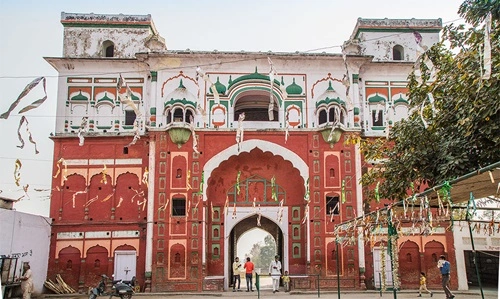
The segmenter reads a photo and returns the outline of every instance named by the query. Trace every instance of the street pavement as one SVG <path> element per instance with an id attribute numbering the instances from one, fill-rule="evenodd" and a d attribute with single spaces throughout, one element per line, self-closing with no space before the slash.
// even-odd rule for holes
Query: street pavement
<path id="1" fill-rule="evenodd" d="M 339 298 L 337 291 L 322 291 L 318 296 L 318 292 L 296 292 L 286 293 L 282 291 L 275 293 L 270 290 L 263 290 L 260 292 L 234 292 L 230 291 L 222 292 L 179 293 L 137 293 L 132 298 L 153 299 L 168 298 L 191 299 L 200 299 L 200 297 L 209 297 L 216 299 L 219 297 L 232 298 L 242 297 L 250 299 L 254 298 L 281 299 L 288 297 L 299 299 L 332 298 Z M 400 299 L 417 298 L 418 290 L 402 290 L 395 293 L 388 291 L 381 294 L 377 291 L 341 291 L 340 298 L 345 299 L 365 299 L 369 298 L 376 299 Z M 470 299 L 483 299 L 479 289 L 465 291 L 454 291 L 455 299 L 459 299 L 463 298 Z M 88 298 L 88 295 L 52 295 L 46 294 L 38 298 L 53 299 L 77 299 Z M 498 288 L 483 289 L 484 299 L 499 299 Z M 443 290 L 433 290 L 434 294 L 433 299 L 446 299 Z M 423 294 L 421 298 L 431 298 L 428 294 Z M 97 298 L 109 298 L 105 296 Z"/>

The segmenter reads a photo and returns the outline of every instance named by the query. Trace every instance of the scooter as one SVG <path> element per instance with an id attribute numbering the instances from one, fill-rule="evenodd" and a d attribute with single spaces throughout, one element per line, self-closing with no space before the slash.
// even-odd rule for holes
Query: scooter
<path id="1" fill-rule="evenodd" d="M 97 287 L 90 290 L 89 295 L 89 299 L 95 299 L 99 296 L 105 296 L 109 295 L 109 298 L 115 297 L 119 297 L 122 299 L 131 299 L 134 292 L 134 288 L 136 280 L 135 275 L 130 281 L 116 280 L 112 281 L 113 285 L 111 293 L 105 293 L 106 280 L 110 278 L 105 275 L 101 275 L 101 280 Z"/>

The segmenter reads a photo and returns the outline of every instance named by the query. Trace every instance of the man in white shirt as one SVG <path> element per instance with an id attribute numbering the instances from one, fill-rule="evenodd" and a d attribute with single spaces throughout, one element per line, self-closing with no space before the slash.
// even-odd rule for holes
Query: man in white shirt
<path id="1" fill-rule="evenodd" d="M 281 271 L 282 267 L 281 263 L 278 259 L 280 258 L 277 254 L 274 261 L 272 261 L 269 267 L 269 275 L 272 277 L 273 293 L 279 292 L 279 283 L 281 275 Z"/>

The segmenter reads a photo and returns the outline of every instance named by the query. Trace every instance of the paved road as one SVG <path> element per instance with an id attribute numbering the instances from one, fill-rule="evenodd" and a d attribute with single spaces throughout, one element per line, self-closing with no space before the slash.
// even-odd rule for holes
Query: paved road
<path id="1" fill-rule="evenodd" d="M 132 298 L 153 299 L 173 298 L 184 299 L 200 299 L 200 297 L 207 297 L 215 299 L 219 297 L 234 298 L 238 297 L 247 298 L 283 299 L 287 297 L 292 297 L 292 299 L 314 299 L 318 298 L 318 294 L 314 292 L 294 292 L 290 293 L 280 292 L 273 294 L 272 290 L 264 290 L 259 293 L 257 291 L 253 292 L 239 292 L 233 293 L 232 291 L 219 293 L 210 293 L 208 292 L 198 293 L 138 293 Z M 355 291 L 353 292 L 341 292 L 340 298 L 345 299 L 395 299 L 393 291 L 383 293 L 381 297 L 379 292 L 371 291 Z M 466 298 L 467 299 L 483 299 L 479 290 L 472 290 L 470 291 L 455 291 L 456 299 Z M 404 290 L 396 293 L 396 298 L 399 299 L 417 298 L 418 290 Z M 44 298 L 49 299 L 76 299 L 89 298 L 84 295 L 45 295 Z M 498 289 L 489 289 L 484 291 L 484 299 L 499 299 Z M 339 297 L 337 292 L 326 291 L 321 293 L 319 298 L 329 298 L 334 299 Z M 432 299 L 445 299 L 444 291 L 435 291 Z M 423 295 L 423 298 L 430 298 L 430 295 Z M 98 297 L 103 299 L 109 297 Z"/>

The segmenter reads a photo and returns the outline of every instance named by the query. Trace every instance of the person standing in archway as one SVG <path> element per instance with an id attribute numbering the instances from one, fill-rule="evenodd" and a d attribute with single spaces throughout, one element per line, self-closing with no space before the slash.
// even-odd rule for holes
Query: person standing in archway
<path id="1" fill-rule="evenodd" d="M 279 292 L 279 283 L 281 275 L 281 271 L 282 267 L 280 260 L 279 262 L 279 257 L 277 254 L 274 261 L 272 261 L 269 267 L 269 274 L 272 278 L 273 286 L 273 293 Z"/>
<path id="2" fill-rule="evenodd" d="M 247 292 L 251 291 L 252 292 L 254 291 L 252 285 L 252 278 L 253 274 L 254 266 L 253 262 L 250 261 L 250 257 L 248 257 L 246 258 L 246 262 L 244 265 L 246 276 L 245 274 L 247 287 Z"/>
<path id="3" fill-rule="evenodd" d="M 237 290 L 239 292 L 241 291 L 240 286 L 241 281 L 240 276 L 241 262 L 240 264 L 239 257 L 236 257 L 234 262 L 233 263 L 232 267 L 233 271 L 233 292 L 235 292 L 236 290 L 236 282 L 238 282 L 238 286 Z"/>

